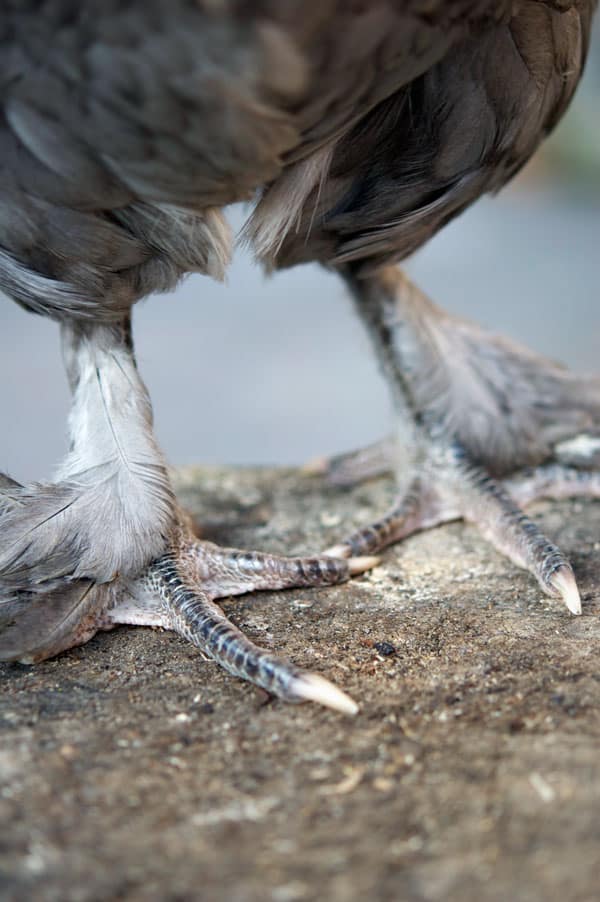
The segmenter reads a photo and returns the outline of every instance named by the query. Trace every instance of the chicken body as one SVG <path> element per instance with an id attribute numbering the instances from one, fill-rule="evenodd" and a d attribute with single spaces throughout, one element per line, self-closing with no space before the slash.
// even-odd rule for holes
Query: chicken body
<path id="1" fill-rule="evenodd" d="M 7 0 L 0 16 L 0 288 L 24 307 L 59 321 L 73 400 L 70 451 L 52 484 L 24 486 L 0 475 L 0 654 L 4 659 L 39 660 L 118 622 L 157 623 L 177 629 L 234 672 L 290 699 L 313 697 L 349 711 L 352 704 L 325 681 L 267 657 L 224 619 L 213 598 L 257 588 L 332 584 L 372 564 L 369 554 L 421 526 L 457 515 L 469 516 L 512 558 L 535 573 L 545 591 L 563 596 L 573 611 L 579 606 L 572 570 L 558 550 L 530 528 L 495 478 L 554 460 L 557 446 L 591 428 L 600 418 L 599 381 L 577 379 L 554 365 L 447 316 L 418 293 L 393 267 L 483 193 L 498 189 L 522 166 L 565 110 L 583 70 L 594 0 L 407 0 L 403 1 L 197 0 Z M 223 550 L 193 540 L 171 490 L 164 461 L 153 436 L 150 402 L 134 360 L 130 316 L 132 304 L 151 293 L 168 289 L 191 270 L 222 279 L 231 253 L 232 238 L 220 208 L 239 199 L 256 201 L 244 237 L 269 269 L 314 260 L 338 269 L 350 287 L 398 403 L 399 435 L 391 453 L 399 479 L 400 501 L 386 520 L 336 546 L 335 556 L 296 561 Z M 595 479 L 572 479 L 569 490 L 597 492 Z"/>
<path id="2" fill-rule="evenodd" d="M 593 0 L 580 0 L 561 13 L 542 0 L 492 2 L 425 0 L 303 3 L 298 0 L 252 2 L 201 0 L 122 2 L 115 0 L 7 0 L 0 21 L 0 82 L 2 86 L 1 160 L 0 285 L 5 292 L 34 311 L 65 320 L 119 321 L 139 297 L 171 287 L 181 274 L 194 270 L 222 276 L 232 240 L 218 210 L 224 205 L 263 194 L 246 232 L 262 257 L 277 267 L 315 258 L 331 266 L 358 260 L 368 272 L 405 257 L 484 191 L 500 188 L 522 165 L 565 110 L 580 77 L 588 43 Z"/>

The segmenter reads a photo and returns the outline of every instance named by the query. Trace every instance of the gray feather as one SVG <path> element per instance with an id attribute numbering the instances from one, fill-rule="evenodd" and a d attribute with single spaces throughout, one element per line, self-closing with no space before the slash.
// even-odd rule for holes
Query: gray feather
<path id="1" fill-rule="evenodd" d="M 0 597 L 0 661 L 19 661 L 23 663 L 32 663 L 53 655 L 88 638 L 89 634 L 83 626 L 86 616 L 97 607 L 97 599 L 94 594 L 93 584 L 85 579 L 70 583 L 63 583 L 42 593 L 22 592 Z"/>

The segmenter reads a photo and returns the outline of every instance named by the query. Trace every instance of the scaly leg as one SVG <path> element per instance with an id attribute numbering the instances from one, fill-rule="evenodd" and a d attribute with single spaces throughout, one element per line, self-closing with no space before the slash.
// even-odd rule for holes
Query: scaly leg
<path id="1" fill-rule="evenodd" d="M 600 380 L 576 377 L 556 365 L 440 311 L 397 270 L 389 269 L 365 281 L 347 276 L 394 395 L 399 416 L 398 438 L 371 446 L 365 458 L 359 453 L 342 457 L 323 467 L 330 479 L 349 482 L 364 476 L 374 472 L 394 469 L 401 487 L 397 503 L 381 520 L 352 534 L 328 553 L 338 556 L 378 551 L 416 531 L 461 517 L 474 523 L 503 554 L 535 576 L 546 594 L 562 598 L 574 614 L 582 611 L 571 565 L 562 553 L 518 507 L 541 495 L 565 497 L 571 495 L 600 496 L 598 473 L 560 466 L 538 468 L 528 477 L 519 477 L 518 470 L 551 460 L 566 459 L 584 447 L 597 456 L 598 440 L 572 441 L 600 423 Z"/>
<path id="2" fill-rule="evenodd" d="M 294 558 L 227 548 L 196 540 L 185 526 L 178 525 L 165 553 L 136 578 L 115 580 L 112 584 L 96 585 L 82 579 L 51 597 L 20 593 L 0 604 L 0 659 L 33 663 L 87 641 L 100 629 L 109 629 L 118 624 L 158 626 L 174 630 L 212 658 L 226 670 L 261 687 L 286 701 L 312 700 L 345 713 L 354 714 L 358 708 L 350 698 L 321 676 L 301 670 L 285 660 L 257 646 L 226 618 L 214 599 L 261 590 L 272 590 L 296 587 L 325 587 L 340 583 L 374 565 L 378 558 L 368 557 L 339 560 L 330 557 Z M 66 626 L 60 630 L 48 629 L 59 620 Z"/>
<path id="3" fill-rule="evenodd" d="M 351 699 L 321 676 L 303 671 L 288 662 L 257 646 L 226 618 L 214 599 L 260 590 L 274 590 L 301 586 L 322 587 L 340 583 L 372 566 L 377 559 L 366 557 L 344 561 L 324 556 L 311 558 L 289 558 L 261 553 L 222 548 L 211 543 L 190 541 L 184 534 L 171 552 L 153 564 L 145 577 L 138 581 L 133 588 L 134 597 L 142 605 L 159 601 L 165 617 L 165 624 L 193 643 L 231 673 L 255 684 L 286 701 L 312 700 L 345 713 L 356 713 L 357 707 Z M 121 618 L 118 607 L 112 614 L 113 618 Z"/>

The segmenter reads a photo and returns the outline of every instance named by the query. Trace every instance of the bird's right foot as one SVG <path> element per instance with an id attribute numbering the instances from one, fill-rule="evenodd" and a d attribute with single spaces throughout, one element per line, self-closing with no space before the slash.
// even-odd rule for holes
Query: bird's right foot
<path id="1" fill-rule="evenodd" d="M 297 702 L 311 700 L 344 713 L 353 715 L 358 709 L 352 699 L 322 676 L 304 670 L 254 643 L 226 617 L 216 599 L 262 590 L 277 590 L 298 587 L 318 588 L 335 585 L 365 571 L 378 563 L 378 557 L 364 556 L 340 560 L 325 555 L 302 558 L 289 558 L 278 555 L 227 548 L 196 539 L 185 524 L 183 515 L 162 556 L 153 562 L 138 577 L 117 579 L 111 583 L 99 585 L 84 579 L 65 581 L 43 597 L 30 590 L 15 592 L 0 600 L 0 660 L 18 660 L 25 664 L 39 661 L 87 641 L 100 629 L 110 629 L 119 624 L 154 626 L 176 631 L 229 672 L 250 682 L 286 701 Z"/>

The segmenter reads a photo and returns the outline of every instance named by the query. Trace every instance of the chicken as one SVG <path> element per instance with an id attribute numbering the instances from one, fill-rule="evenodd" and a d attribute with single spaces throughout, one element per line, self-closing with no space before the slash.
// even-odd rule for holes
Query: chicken
<path id="1" fill-rule="evenodd" d="M 71 392 L 70 449 L 52 484 L 22 485 L 0 474 L 0 659 L 33 662 L 85 641 L 98 630 L 120 623 L 158 625 L 178 631 L 230 671 L 291 702 L 312 699 L 351 714 L 357 705 L 332 684 L 258 648 L 225 618 L 215 599 L 259 589 L 332 585 L 373 565 L 377 551 L 416 529 L 461 516 L 472 520 L 509 558 L 531 571 L 546 593 L 562 597 L 574 614 L 581 608 L 571 564 L 517 507 L 542 493 L 600 495 L 594 453 L 574 458 L 573 447 L 599 448 L 593 433 L 600 420 L 600 379 L 576 377 L 552 363 L 440 311 L 395 266 L 483 193 L 497 190 L 521 168 L 567 107 L 582 72 L 595 0 L 255 0 L 5 0 L 0 18 L 1 121 L 0 126 L 0 288 L 24 308 L 59 322 Z M 196 539 L 173 494 L 163 457 L 153 435 L 150 399 L 136 367 L 131 330 L 131 306 L 149 293 L 171 289 L 188 271 L 223 278 L 233 243 L 221 208 L 239 199 L 255 202 L 243 236 L 269 271 L 311 260 L 335 269 L 347 283 L 397 402 L 397 431 L 384 448 L 331 466 L 353 479 L 374 466 L 392 466 L 398 477 L 398 503 L 382 521 L 359 531 L 320 556 L 300 560 L 218 547 Z"/>

